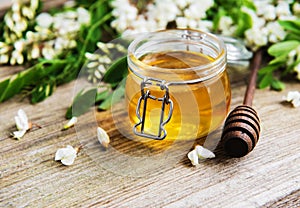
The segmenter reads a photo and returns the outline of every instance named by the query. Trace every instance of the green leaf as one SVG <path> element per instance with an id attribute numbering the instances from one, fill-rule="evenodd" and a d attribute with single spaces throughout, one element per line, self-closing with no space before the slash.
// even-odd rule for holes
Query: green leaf
<path id="1" fill-rule="evenodd" d="M 110 92 L 109 90 L 107 90 L 97 93 L 96 98 L 96 102 L 95 100 L 96 103 L 104 100 L 109 96 Z"/>
<path id="2" fill-rule="evenodd" d="M 113 63 L 108 69 L 104 75 L 103 80 L 103 81 L 107 83 L 114 84 L 121 82 L 127 75 L 128 73 L 127 56 L 124 56 Z"/>
<path id="3" fill-rule="evenodd" d="M 93 88 L 85 92 L 81 91 L 78 93 L 74 99 L 72 104 L 68 109 L 65 116 L 68 119 L 72 118 L 73 116 L 77 116 L 76 117 L 81 115 L 88 111 L 90 107 L 94 105 L 95 103 L 97 93 L 97 89 L 95 88 Z"/>
<path id="4" fill-rule="evenodd" d="M 1 82 L 0 83 L 0 99 L 1 97 L 1 96 L 4 91 L 7 87 L 9 83 L 9 79 L 7 79 Z"/>
<path id="5" fill-rule="evenodd" d="M 296 19 L 298 20 L 280 20 L 278 21 L 281 26 L 285 29 L 297 35 L 300 35 L 300 19 Z"/>
<path id="6" fill-rule="evenodd" d="M 268 49 L 268 53 L 273 56 L 277 57 L 278 56 L 287 55 L 290 51 L 295 49 L 299 46 L 300 42 L 295 40 L 287 40 L 289 41 L 285 41 L 277 43 L 273 45 Z"/>
<path id="7" fill-rule="evenodd" d="M 216 15 L 213 16 L 213 30 L 216 31 L 218 29 L 220 20 L 222 16 L 225 16 L 227 14 L 225 9 L 223 7 L 219 7 L 218 12 L 217 11 Z"/>
<path id="8" fill-rule="evenodd" d="M 115 91 L 109 94 L 109 95 L 98 107 L 99 110 L 107 110 L 111 108 L 111 106 L 119 102 L 124 96 L 125 92 L 125 88 L 123 84 L 121 84 L 114 90 Z"/>
<path id="9" fill-rule="evenodd" d="M 2 102 L 8 99 L 21 92 L 21 90 L 28 86 L 36 86 L 41 84 L 45 82 L 60 73 L 61 69 L 65 67 L 67 60 L 62 60 L 56 59 L 54 60 L 48 60 L 42 61 L 35 65 L 13 76 L 9 79 L 9 83 L 7 84 L 5 88 L 1 89 L 0 94 L 0 102 Z M 7 82 L 6 80 L 2 82 L 0 82 L 0 85 L 4 86 L 3 82 Z"/>
<path id="10" fill-rule="evenodd" d="M 256 6 L 254 4 L 253 0 L 241 0 L 241 4 L 244 5 L 244 6 L 249 8 L 255 11 L 256 11 Z"/>
<path id="11" fill-rule="evenodd" d="M 273 77 L 272 73 L 266 73 L 268 74 L 264 74 L 261 79 L 258 86 L 260 89 L 263 89 L 271 85 L 272 81 L 273 81 Z"/>
<path id="12" fill-rule="evenodd" d="M 9 82 L 5 89 L 1 92 L 0 102 L 2 102 L 12 97 L 16 94 L 17 94 L 21 91 L 24 86 L 24 82 L 21 76 L 21 74 L 19 74 L 13 79 L 9 80 Z"/>
<path id="13" fill-rule="evenodd" d="M 285 40 L 296 40 L 300 42 L 300 35 L 292 33 L 288 33 L 285 38 Z"/>
<path id="14" fill-rule="evenodd" d="M 274 59 L 269 62 L 270 65 L 282 65 L 286 63 L 287 58 L 287 54 L 283 54 L 283 55 L 278 56 Z"/>
<path id="15" fill-rule="evenodd" d="M 299 64 L 300 64 L 300 57 L 298 57 L 298 59 L 292 64 L 286 67 L 284 71 L 282 72 L 281 77 L 283 77 L 287 75 L 289 73 L 295 73 L 294 68 L 295 67 Z"/>
<path id="16" fill-rule="evenodd" d="M 50 83 L 46 84 L 42 84 L 34 88 L 34 89 L 31 94 L 31 101 L 33 104 L 42 101 L 51 95 L 52 95 L 53 91 L 54 91 L 55 85 L 54 83 Z"/>
<path id="17" fill-rule="evenodd" d="M 285 87 L 284 83 L 280 81 L 277 79 L 273 79 L 273 81 L 271 83 L 271 88 L 275 90 L 280 91 L 284 89 Z"/>
<path id="18" fill-rule="evenodd" d="M 244 34 L 247 29 L 251 28 L 253 23 L 252 24 L 252 19 L 250 15 L 247 13 L 240 11 L 239 12 L 237 18 L 237 28 L 235 34 L 239 37 L 243 37 Z"/>
<path id="19" fill-rule="evenodd" d="M 268 73 L 272 73 L 274 70 L 278 69 L 279 65 L 268 65 L 264 67 L 260 69 L 259 68 L 258 74 L 261 75 Z"/>

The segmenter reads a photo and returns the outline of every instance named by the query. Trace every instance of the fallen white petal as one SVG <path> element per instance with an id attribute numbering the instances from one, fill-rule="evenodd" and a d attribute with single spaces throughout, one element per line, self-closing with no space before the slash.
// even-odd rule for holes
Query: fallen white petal
<path id="1" fill-rule="evenodd" d="M 77 123 L 78 120 L 77 117 L 72 117 L 68 122 L 68 123 L 64 125 L 64 129 L 67 129 L 73 126 Z"/>
<path id="2" fill-rule="evenodd" d="M 20 109 L 19 108 L 17 115 L 19 117 L 20 121 L 19 125 L 22 126 L 23 131 L 24 130 L 28 130 L 29 128 L 29 124 L 27 116 L 24 110 Z"/>
<path id="3" fill-rule="evenodd" d="M 62 149 L 58 149 L 56 152 L 55 157 L 55 161 L 61 160 L 64 156 L 65 148 L 60 148 Z"/>
<path id="4" fill-rule="evenodd" d="M 14 131 L 12 134 L 13 138 L 15 138 L 19 140 L 20 139 L 25 135 L 26 131 L 27 130 L 21 130 L 17 131 Z"/>
<path id="5" fill-rule="evenodd" d="M 18 131 L 14 131 L 11 135 L 13 136 L 13 138 L 19 139 L 24 136 L 24 135 L 29 128 L 30 130 L 31 125 L 28 121 L 28 119 L 26 114 L 23 109 L 19 109 L 17 113 L 17 116 L 14 117 L 17 129 L 18 129 Z"/>
<path id="6" fill-rule="evenodd" d="M 194 165 L 195 166 L 199 164 L 198 156 L 196 150 L 195 149 L 193 150 L 192 151 L 187 154 L 189 155 L 187 155 L 193 166 Z"/>
<path id="7" fill-rule="evenodd" d="M 67 156 L 62 159 L 61 158 L 61 163 L 64 165 L 68 166 L 73 164 L 75 160 L 76 156 L 77 155 L 70 155 L 68 156 Z"/>
<path id="8" fill-rule="evenodd" d="M 108 135 L 105 130 L 100 127 L 98 127 L 97 130 L 97 137 L 102 146 L 105 146 L 103 147 L 107 148 L 110 142 L 110 139 Z"/>
<path id="9" fill-rule="evenodd" d="M 287 95 L 287 97 L 283 97 L 283 99 L 287 100 L 286 101 L 291 103 L 295 108 L 300 106 L 300 92 L 298 91 L 289 91 Z"/>
<path id="10" fill-rule="evenodd" d="M 211 151 L 203 147 L 204 146 L 197 145 L 195 148 L 196 151 L 198 156 L 200 159 L 213 158 L 215 157 L 215 154 Z"/>
<path id="11" fill-rule="evenodd" d="M 296 99 L 295 98 L 292 102 L 293 106 L 296 108 L 300 106 L 300 98 Z"/>
<path id="12" fill-rule="evenodd" d="M 66 148 L 61 148 L 56 151 L 55 157 L 55 161 L 61 160 L 59 161 L 63 162 L 61 163 L 68 166 L 73 164 L 77 155 L 77 151 L 71 146 L 69 145 L 68 144 Z"/>
<path id="13" fill-rule="evenodd" d="M 15 118 L 15 120 L 16 126 L 18 130 L 23 130 L 24 128 L 23 124 L 18 116 L 13 117 Z"/>

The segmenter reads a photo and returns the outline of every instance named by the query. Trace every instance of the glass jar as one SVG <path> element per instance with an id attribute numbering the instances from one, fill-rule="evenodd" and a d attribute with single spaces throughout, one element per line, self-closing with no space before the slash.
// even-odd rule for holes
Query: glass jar
<path id="1" fill-rule="evenodd" d="M 142 35 L 133 40 L 128 48 L 128 59 L 129 73 L 126 82 L 125 95 L 130 121 L 134 134 L 138 136 L 158 140 L 189 140 L 204 137 L 221 126 L 228 112 L 230 104 L 231 94 L 229 79 L 226 70 L 226 48 L 222 40 L 211 34 L 200 31 L 185 29 L 177 29 L 173 30 L 166 30 Z"/>

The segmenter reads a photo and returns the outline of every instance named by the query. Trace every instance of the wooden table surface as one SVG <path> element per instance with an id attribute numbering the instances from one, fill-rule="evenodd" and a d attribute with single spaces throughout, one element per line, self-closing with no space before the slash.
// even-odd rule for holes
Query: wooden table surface
<path id="1" fill-rule="evenodd" d="M 290 90 L 300 90 L 300 82 L 287 84 L 286 90 L 279 92 L 267 90 L 257 90 L 255 96 L 254 107 L 260 115 L 262 131 L 260 140 L 254 150 L 246 156 L 241 158 L 231 158 L 225 155 L 220 147 L 215 150 L 216 158 L 201 162 L 199 166 L 193 167 L 186 156 L 190 146 L 167 152 L 126 140 L 113 124 L 110 111 L 98 112 L 92 109 L 84 115 L 79 117 L 75 127 L 62 132 L 61 130 L 66 121 L 64 117 L 67 107 L 72 103 L 73 90 L 79 85 L 75 81 L 58 87 L 51 97 L 40 103 L 33 105 L 26 99 L 20 100 L 20 95 L 0 105 L 0 207 L 134 207 L 300 207 L 300 148 L 299 144 L 300 126 L 300 108 L 293 108 L 289 105 L 282 102 L 282 98 Z M 10 138 L 10 132 L 15 131 L 14 117 L 20 108 L 24 109 L 31 121 L 40 125 L 42 128 L 33 128 L 20 141 Z M 232 108 L 241 103 L 249 71 L 245 69 L 239 71 L 229 70 L 232 87 Z M 72 166 L 65 166 L 54 160 L 56 150 L 70 144 L 74 147 L 83 146 Z M 97 125 L 103 127 L 108 133 L 112 139 L 111 147 L 106 151 L 101 148 L 95 135 Z M 1 79 L 21 69 L 17 67 L 0 67 L 0 73 Z"/>

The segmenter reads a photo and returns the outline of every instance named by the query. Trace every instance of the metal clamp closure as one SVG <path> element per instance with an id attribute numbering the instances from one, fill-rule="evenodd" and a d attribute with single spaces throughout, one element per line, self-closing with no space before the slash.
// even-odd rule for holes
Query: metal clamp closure
<path id="1" fill-rule="evenodd" d="M 164 127 L 170 120 L 172 116 L 173 110 L 173 103 L 169 95 L 169 89 L 165 81 L 166 80 L 159 81 L 155 79 L 151 78 L 144 78 L 143 82 L 141 84 L 141 95 L 138 101 L 138 103 L 136 109 L 136 116 L 138 117 L 139 121 L 139 122 L 135 124 L 133 130 L 136 135 L 157 140 L 162 140 L 167 136 L 167 132 Z M 144 131 L 147 108 L 147 104 L 148 100 L 149 99 L 155 100 L 162 103 L 161 105 L 160 118 L 159 127 L 157 135 L 151 134 Z M 165 91 L 164 96 L 160 98 L 158 98 L 152 95 L 149 89 L 146 89 L 147 85 L 154 85 L 159 86 L 161 90 Z M 164 121 L 164 114 L 166 106 L 166 105 L 169 106 L 169 112 L 167 117 Z M 142 113 L 142 117 L 140 113 L 142 101 L 143 101 Z M 138 126 L 141 126 L 139 131 Z"/>

